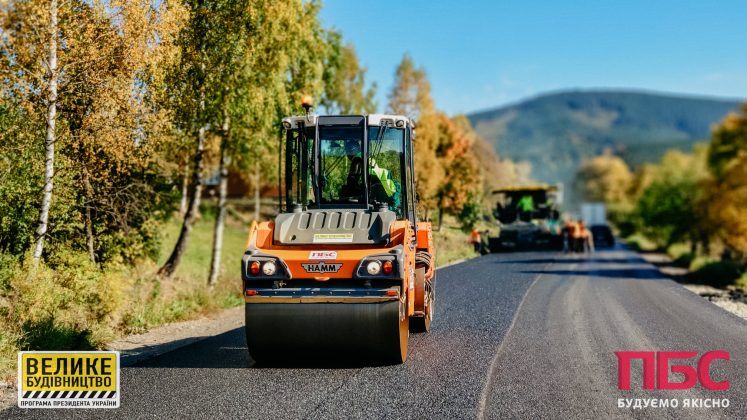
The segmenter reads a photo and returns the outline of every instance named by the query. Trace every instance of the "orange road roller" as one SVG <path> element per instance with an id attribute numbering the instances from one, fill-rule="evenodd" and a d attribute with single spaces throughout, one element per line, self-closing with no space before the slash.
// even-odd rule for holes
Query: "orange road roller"
<path id="1" fill-rule="evenodd" d="M 257 362 L 305 359 L 338 359 L 381 360 L 387 363 L 402 363 L 407 359 L 409 333 L 429 332 L 435 303 L 435 257 L 431 223 L 417 220 L 413 152 L 414 126 L 407 117 L 395 115 L 312 115 L 307 107 L 307 115 L 284 118 L 279 156 L 280 210 L 274 220 L 252 225 L 242 264 L 245 305 L 245 332 L 250 355 Z"/>

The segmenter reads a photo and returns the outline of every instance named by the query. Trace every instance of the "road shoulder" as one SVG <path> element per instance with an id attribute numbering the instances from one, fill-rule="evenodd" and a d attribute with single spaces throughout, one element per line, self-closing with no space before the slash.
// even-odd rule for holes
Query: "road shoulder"
<path id="1" fill-rule="evenodd" d="M 688 271 L 686 268 L 675 266 L 672 259 L 667 255 L 663 253 L 657 253 L 648 252 L 644 253 L 638 253 L 645 261 L 651 264 L 659 270 L 662 274 L 679 283 L 686 289 L 727 311 L 743 319 L 747 319 L 747 297 L 744 292 L 734 288 L 722 289 L 707 285 L 690 283 L 681 280 L 686 278 Z"/>

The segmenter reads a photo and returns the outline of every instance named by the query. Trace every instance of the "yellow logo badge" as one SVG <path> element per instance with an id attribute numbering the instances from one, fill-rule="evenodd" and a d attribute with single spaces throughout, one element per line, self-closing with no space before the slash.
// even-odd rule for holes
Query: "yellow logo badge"
<path id="1" fill-rule="evenodd" d="M 114 408 L 119 407 L 120 397 L 119 387 L 120 373 L 120 364 L 119 353 L 115 351 L 30 351 L 19 352 L 18 367 L 18 406 L 22 408 Z"/>

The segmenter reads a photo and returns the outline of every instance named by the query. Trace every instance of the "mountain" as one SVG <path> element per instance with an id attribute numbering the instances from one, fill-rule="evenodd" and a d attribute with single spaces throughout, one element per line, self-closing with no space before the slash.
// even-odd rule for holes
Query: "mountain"
<path id="1" fill-rule="evenodd" d="M 532 176 L 539 181 L 571 185 L 577 167 L 585 159 L 608 150 L 622 157 L 634 168 L 643 163 L 657 161 L 667 149 L 674 148 L 689 150 L 695 142 L 708 140 L 711 127 L 739 105 L 739 101 L 630 91 L 596 91 L 567 91 L 543 95 L 514 104 L 494 109 L 472 113 L 468 117 L 478 133 L 494 146 L 500 155 L 516 161 L 529 161 L 532 165 Z"/>

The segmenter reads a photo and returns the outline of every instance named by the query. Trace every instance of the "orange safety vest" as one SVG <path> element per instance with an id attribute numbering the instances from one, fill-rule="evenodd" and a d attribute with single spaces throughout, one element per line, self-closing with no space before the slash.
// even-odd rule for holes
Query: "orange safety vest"
<path id="1" fill-rule="evenodd" d="M 471 243 L 480 243 L 481 241 L 481 237 L 480 233 L 477 228 L 473 228 L 473 229 L 471 232 Z"/>
<path id="2" fill-rule="evenodd" d="M 574 238 L 579 238 L 583 237 L 582 226 L 578 223 L 573 223 L 571 230 L 571 236 Z"/>

